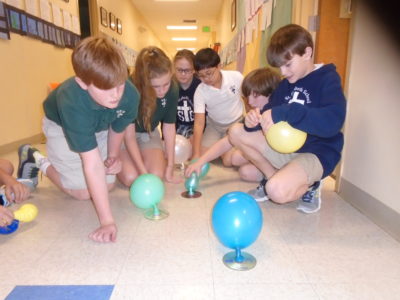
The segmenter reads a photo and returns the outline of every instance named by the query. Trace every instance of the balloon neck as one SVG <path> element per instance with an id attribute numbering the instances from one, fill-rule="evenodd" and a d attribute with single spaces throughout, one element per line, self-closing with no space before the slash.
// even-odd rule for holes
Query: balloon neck
<path id="1" fill-rule="evenodd" d="M 244 261 L 244 257 L 242 256 L 241 251 L 238 247 L 236 250 L 235 262 L 240 263 L 242 263 Z"/>
<path id="2" fill-rule="evenodd" d="M 153 211 L 154 216 L 159 216 L 160 214 L 160 212 L 156 204 L 155 206 L 154 204 Z"/>

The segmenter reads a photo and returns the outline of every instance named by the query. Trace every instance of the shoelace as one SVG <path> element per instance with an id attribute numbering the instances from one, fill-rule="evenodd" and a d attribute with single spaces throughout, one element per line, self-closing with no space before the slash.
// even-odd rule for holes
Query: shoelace
<path id="1" fill-rule="evenodd" d="M 314 195 L 316 191 L 317 190 L 312 189 L 312 190 L 305 192 L 307 193 L 303 195 L 302 200 L 304 202 L 306 202 L 311 203 L 314 197 Z"/>
<path id="2" fill-rule="evenodd" d="M 35 167 L 33 167 L 30 169 L 29 176 L 30 178 L 34 178 L 38 176 L 39 168 Z"/>

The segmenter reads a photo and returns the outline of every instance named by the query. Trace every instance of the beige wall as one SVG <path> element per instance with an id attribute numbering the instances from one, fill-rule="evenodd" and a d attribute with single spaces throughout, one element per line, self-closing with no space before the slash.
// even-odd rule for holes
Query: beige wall
<path id="1" fill-rule="evenodd" d="M 98 27 L 100 31 L 119 40 L 121 42 L 127 46 L 139 52 L 144 47 L 151 45 L 157 46 L 163 49 L 163 47 L 159 40 L 152 31 L 150 27 L 146 22 L 141 14 L 137 10 L 131 0 L 98 0 L 92 2 L 97 3 L 97 13 L 102 5 L 108 12 L 111 12 L 122 21 L 123 31 L 122 35 L 118 34 L 117 32 L 105 27 L 100 24 L 100 19 L 98 19 Z M 96 8 L 96 5 L 92 6 Z"/>
<path id="2" fill-rule="evenodd" d="M 72 50 L 58 48 L 37 40 L 11 33 L 11 40 L 0 40 L 0 101 L 1 105 L 0 114 L 0 126 L 1 130 L 0 151 L 9 150 L 21 141 L 41 135 L 41 120 L 43 115 L 42 104 L 48 92 L 48 83 L 53 82 L 61 82 L 74 74 L 70 61 Z M 134 50 L 138 51 L 143 47 L 150 45 L 162 46 L 142 17 L 137 11 L 130 0 L 120 0 L 116 1 L 110 0 L 97 1 L 93 0 L 90 5 L 95 8 L 102 6 L 111 11 L 123 21 L 123 34 L 120 35 L 108 28 L 98 25 L 99 30 L 118 39 L 118 40 Z M 78 15 L 77 0 L 70 0 L 68 4 L 60 0 L 53 0 L 58 6 L 69 11 L 74 15 Z M 139 27 L 147 29 L 141 33 Z M 94 16 L 98 15 L 96 10 Z"/>
<path id="3" fill-rule="evenodd" d="M 400 203 L 399 199 L 400 189 L 399 179 L 400 163 L 400 123 L 399 119 L 400 105 L 399 97 L 400 93 L 400 54 L 394 43 L 380 24 L 363 5 L 359 0 L 353 19 L 349 54 L 350 58 L 348 65 L 348 83 L 346 89 L 348 101 L 348 111 L 345 129 L 345 146 L 343 160 L 342 178 L 349 182 L 394 210 L 400 213 Z"/>
<path id="4" fill-rule="evenodd" d="M 48 93 L 48 83 L 56 81 L 60 81 L 72 75 L 73 73 L 70 63 L 71 50 L 58 48 L 34 39 L 16 34 L 11 33 L 11 40 L 0 40 L 0 101 L 1 105 L 0 112 L 0 124 L 1 132 L 0 147 L 21 140 L 34 136 L 39 135 L 41 131 L 40 121 L 43 115 L 41 103 Z M 71 1 L 68 4 L 60 0 L 55 1 L 58 6 L 69 11 L 74 15 L 78 15 L 76 1 Z"/>

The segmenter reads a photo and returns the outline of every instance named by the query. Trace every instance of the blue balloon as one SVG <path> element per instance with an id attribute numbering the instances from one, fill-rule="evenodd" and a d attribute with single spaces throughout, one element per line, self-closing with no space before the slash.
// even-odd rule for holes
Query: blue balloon
<path id="1" fill-rule="evenodd" d="M 261 209 L 253 197 L 246 193 L 237 191 L 226 194 L 219 198 L 215 204 L 212 213 L 212 224 L 215 234 L 223 245 L 232 249 L 242 249 L 247 247 L 253 243 L 257 238 L 262 228 L 263 219 Z"/>

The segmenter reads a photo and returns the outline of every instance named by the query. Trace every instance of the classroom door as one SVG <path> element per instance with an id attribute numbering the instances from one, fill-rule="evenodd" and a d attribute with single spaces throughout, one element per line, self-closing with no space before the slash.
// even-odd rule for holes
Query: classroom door
<path id="1" fill-rule="evenodd" d="M 318 8 L 319 22 L 319 29 L 316 34 L 315 61 L 317 63 L 334 63 L 341 78 L 343 88 L 346 83 L 346 68 L 348 52 L 348 46 L 349 40 L 351 0 L 319 0 Z M 338 179 L 340 175 L 340 163 L 331 175 L 336 179 Z M 335 190 L 337 191 L 339 187 L 339 180 L 336 180 Z"/>

